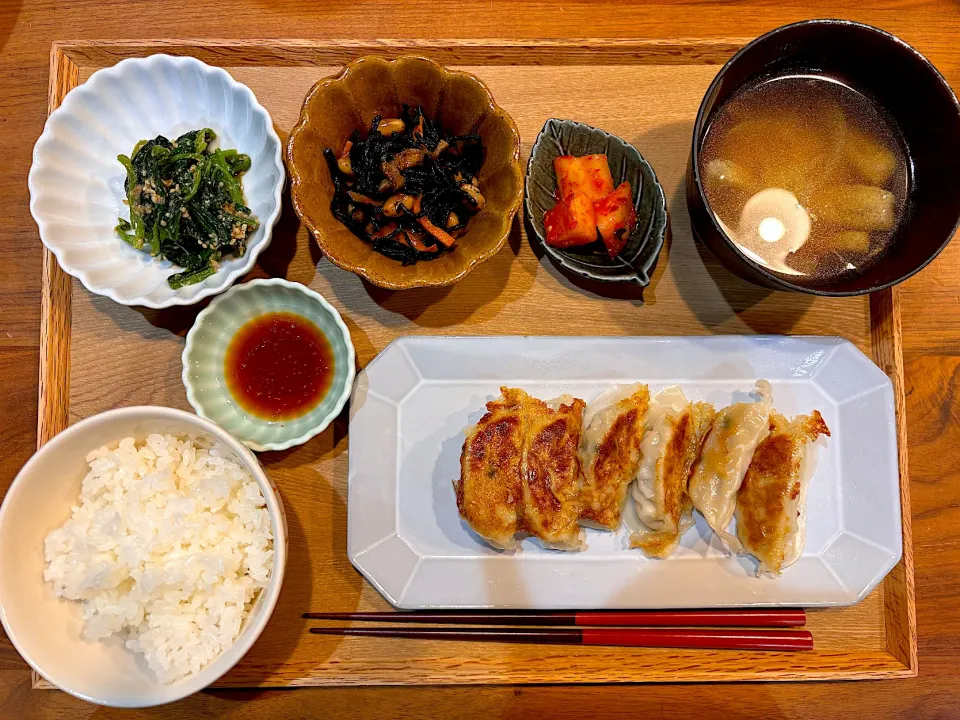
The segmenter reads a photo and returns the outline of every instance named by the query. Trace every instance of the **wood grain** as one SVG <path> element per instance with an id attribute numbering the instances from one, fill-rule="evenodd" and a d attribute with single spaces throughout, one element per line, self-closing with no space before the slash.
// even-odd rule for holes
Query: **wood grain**
<path id="1" fill-rule="evenodd" d="M 914 676 L 918 669 L 912 523 L 908 461 L 907 411 L 906 407 L 902 350 L 902 327 L 898 288 L 892 288 L 873 294 L 870 298 L 874 359 L 890 378 L 894 387 L 894 398 L 897 426 L 900 485 L 901 519 L 903 526 L 903 542 L 902 559 L 884 581 L 884 599 L 886 614 L 887 650 L 901 661 Z"/>
<path id="2" fill-rule="evenodd" d="M 72 318 L 71 279 L 60 267 L 53 253 L 44 248 L 41 288 L 40 358 L 37 429 L 37 444 L 38 448 L 69 425 L 69 391 L 70 343 Z M 79 81 L 79 70 L 76 64 L 54 45 L 51 50 L 48 106 L 50 113 L 58 107 L 66 95 Z M 35 687 L 42 687 L 47 682 L 33 670 L 31 676 Z"/>
<path id="3" fill-rule="evenodd" d="M 225 66 L 268 66 L 339 65 L 366 54 L 393 57 L 404 55 L 426 55 L 443 64 L 474 65 L 515 65 L 521 63 L 559 65 L 581 65 L 601 62 L 605 65 L 634 64 L 700 64 L 717 65 L 726 62 L 749 38 L 676 38 L 652 40 L 579 38 L 516 40 L 469 39 L 454 37 L 446 39 L 376 39 L 370 40 L 332 39 L 320 41 L 278 39 L 265 43 L 255 40 L 174 40 L 57 42 L 58 48 L 78 64 L 99 67 L 113 64 L 127 57 L 141 57 L 156 53 L 192 56 L 209 63 Z"/>
<path id="4" fill-rule="evenodd" d="M 888 292 L 872 334 L 868 299 L 819 298 L 763 291 L 722 271 L 710 255 L 694 244 L 684 208 L 683 182 L 692 118 L 716 69 L 701 61 L 707 44 L 672 45 L 672 59 L 689 58 L 686 64 L 659 65 L 663 45 L 623 41 L 615 65 L 571 65 L 582 53 L 582 44 L 542 43 L 483 41 L 463 45 L 467 57 L 496 57 L 493 64 L 461 66 L 481 76 L 521 129 L 523 162 L 545 117 L 574 117 L 626 137 L 652 162 L 667 193 L 673 217 L 672 230 L 649 289 L 627 300 L 602 288 L 578 286 L 533 252 L 518 221 L 509 248 L 452 288 L 391 293 L 373 287 L 321 260 L 313 243 L 288 212 L 257 272 L 282 274 L 312 287 L 336 304 L 351 330 L 361 367 L 400 334 L 584 334 L 583 318 L 590 318 L 589 332 L 599 335 L 709 334 L 715 332 L 836 334 L 850 339 L 892 372 L 901 369 L 895 296 Z M 366 638 L 334 638 L 305 636 L 301 611 L 386 608 L 381 597 L 352 570 L 342 549 L 345 534 L 346 442 L 341 423 L 300 449 L 262 456 L 282 493 L 290 524 L 290 567 L 283 594 L 266 633 L 239 665 L 217 684 L 222 687 L 293 685 L 530 683 L 901 677 L 915 673 L 916 636 L 911 634 L 910 566 L 904 563 L 887 584 L 896 601 L 881 588 L 857 606 L 811 614 L 818 649 L 804 655 L 578 647 L 576 672 L 569 671 L 570 649 Z M 147 311 L 119 306 L 74 284 L 69 409 L 71 422 L 121 404 L 160 404 L 188 408 L 180 380 L 181 339 L 196 310 Z M 288 43 L 278 52 L 271 43 L 208 43 L 199 55 L 240 64 L 226 66 L 253 89 L 284 137 L 298 117 L 303 94 L 315 81 L 339 68 L 316 64 L 333 56 L 344 61 L 372 45 L 353 43 Z M 84 63 L 142 54 L 135 44 L 98 43 L 89 51 L 80 45 L 57 45 L 54 55 L 78 62 L 81 82 L 98 66 Z M 621 84 L 649 89 L 644 98 L 622 98 Z M 545 326 L 534 321 L 545 308 L 563 308 Z M 157 371 L 147 379 L 139 369 L 145 353 Z M 289 592 L 290 584 L 309 590 L 309 604 Z M 459 58 L 460 44 L 450 40 L 442 54 Z M 887 604 L 902 612 L 886 621 Z M 279 638 L 284 639 L 283 654 L 276 652 Z M 249 64 L 259 54 L 265 65 Z M 318 479 L 329 489 L 318 493 Z"/>
<path id="5" fill-rule="evenodd" d="M 46 117 L 50 42 L 62 38 L 173 37 L 186 35 L 182 17 L 204 17 L 202 34 L 209 37 L 350 37 L 478 37 L 493 34 L 515 38 L 632 36 L 656 39 L 754 36 L 778 25 L 811 17 L 843 17 L 873 23 L 899 35 L 927 55 L 955 87 L 960 86 L 960 4 L 938 0 L 878 0 L 868 3 L 821 0 L 789 4 L 772 0 L 619 2 L 493 0 L 480 4 L 384 0 L 329 4 L 281 0 L 222 0 L 214 5 L 173 0 L 160 4 L 146 0 L 98 1 L 14 0 L 0 4 L 0 72 L 0 149 L 6 161 L 0 184 L 5 202 L 4 241 L 0 245 L 0 392 L 0 433 L 8 450 L 0 460 L 0 486 L 5 487 L 36 444 L 36 402 L 42 253 L 28 209 L 25 181 L 32 145 Z M 960 544 L 953 540 L 960 513 L 960 243 L 953 243 L 933 264 L 901 287 L 917 599 L 920 675 L 914 681 L 861 684 L 688 685 L 660 684 L 654 686 L 349 688 L 316 690 L 200 693 L 180 703 L 135 714 L 156 717 L 312 718 L 317 716 L 363 718 L 503 718 L 619 716 L 642 709 L 648 718 L 689 718 L 692 708 L 709 707 L 720 717 L 851 717 L 955 718 L 960 691 Z M 0 633 L 0 715 L 13 718 L 132 717 L 131 711 L 98 708 L 61 693 L 30 691 L 30 672 Z"/>
<path id="6" fill-rule="evenodd" d="M 39 405 L 37 439 L 38 447 L 68 426 L 69 390 L 70 344 L 72 313 L 71 292 L 72 280 L 60 267 L 53 253 L 44 248 L 41 302 Z M 51 53 L 48 105 L 50 112 L 58 107 L 66 95 L 79 81 L 79 69 L 73 61 L 53 45 Z"/>

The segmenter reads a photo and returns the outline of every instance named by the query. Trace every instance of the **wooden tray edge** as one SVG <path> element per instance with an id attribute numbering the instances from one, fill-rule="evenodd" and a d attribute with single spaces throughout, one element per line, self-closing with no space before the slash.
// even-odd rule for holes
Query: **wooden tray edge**
<path id="1" fill-rule="evenodd" d="M 870 302 L 871 334 L 875 362 L 890 378 L 893 383 L 900 478 L 900 498 L 903 548 L 901 560 L 884 580 L 885 620 L 888 652 L 899 660 L 914 677 L 918 672 L 918 649 L 915 588 L 907 433 L 907 426 L 902 347 L 902 331 L 899 292 L 896 288 L 889 288 L 871 295 Z"/>
<path id="2" fill-rule="evenodd" d="M 551 64 L 571 65 L 588 63 L 602 57 L 605 62 L 680 64 L 694 62 L 711 65 L 724 63 L 752 38 L 679 38 L 662 40 L 626 39 L 494 39 L 384 39 L 362 40 L 340 39 L 318 40 L 279 39 L 275 40 L 155 40 L 61 41 L 54 43 L 54 48 L 81 66 L 101 66 L 113 64 L 124 58 L 160 53 L 191 56 L 213 64 L 233 66 L 252 65 L 308 65 L 341 64 L 366 54 L 394 57 L 401 55 L 428 53 L 439 62 L 462 64 L 507 65 L 530 61 L 525 55 L 532 50 L 545 54 Z"/>
<path id="3" fill-rule="evenodd" d="M 69 425 L 69 404 L 72 280 L 60 267 L 53 253 L 44 248 L 42 270 L 37 442 L 37 449 Z M 79 84 L 79 66 L 54 43 L 51 49 L 48 101 L 48 114 L 56 109 L 69 91 Z M 32 687 L 53 687 L 34 670 L 32 670 Z"/>
<path id="4" fill-rule="evenodd" d="M 44 248 L 42 272 L 39 385 L 38 448 L 68 426 L 69 417 L 69 380 L 71 313 L 71 293 L 72 279 L 60 267 L 53 253 Z M 79 83 L 79 66 L 55 45 L 51 50 L 50 83 L 48 98 L 48 113 L 57 108 L 67 93 Z"/>
<path id="5" fill-rule="evenodd" d="M 187 54 L 221 64 L 273 65 L 338 63 L 365 51 L 388 56 L 427 51 L 448 63 L 513 64 L 529 49 L 556 50 L 556 62 L 575 65 L 602 53 L 605 60 L 658 63 L 723 62 L 744 44 L 745 39 L 601 40 L 486 40 L 320 40 L 232 41 L 216 40 L 76 41 L 54 42 L 51 48 L 48 112 L 52 112 L 79 82 L 80 66 L 113 63 L 127 57 L 137 57 L 157 52 Z M 869 298 L 874 360 L 893 381 L 897 428 L 903 547 L 902 559 L 884 581 L 884 593 L 887 652 L 844 654 L 842 662 L 827 663 L 822 669 L 801 673 L 782 671 L 734 671 L 704 677 L 694 669 L 662 675 L 652 672 L 641 682 L 682 682 L 746 680 L 790 681 L 879 679 L 917 676 L 918 660 L 912 533 L 907 456 L 905 393 L 903 380 L 902 331 L 898 290 L 894 288 L 877 292 Z M 44 250 L 41 307 L 38 448 L 69 425 L 71 294 L 72 281 L 49 251 Z M 359 677 L 355 680 L 310 683 L 314 685 L 391 685 L 381 679 Z M 424 684 L 480 684 L 444 677 L 424 677 Z M 54 687 L 33 670 L 32 688 L 47 689 Z M 542 679 L 512 678 L 509 684 L 544 683 Z M 874 669 L 854 669 L 852 660 L 872 663 Z M 605 682 L 638 682 L 629 679 Z M 271 687 L 254 683 L 248 687 Z"/>
<path id="6" fill-rule="evenodd" d="M 769 660 L 781 665 L 794 661 L 796 665 L 800 658 L 791 653 L 788 658 L 774 657 L 777 653 L 757 653 L 754 667 L 747 669 L 724 669 L 716 656 L 725 652 L 702 651 L 712 661 L 706 670 L 687 656 L 683 667 L 672 669 L 653 667 L 644 670 L 642 679 L 638 680 L 634 671 L 619 671 L 614 664 L 604 673 L 592 672 L 573 685 L 603 684 L 634 685 L 653 683 L 789 682 L 883 680 L 917 676 L 895 657 L 884 651 L 852 653 L 833 652 L 817 653 L 803 659 L 807 665 L 791 670 L 764 667 L 764 662 Z M 526 685 L 570 685 L 577 672 L 550 676 L 534 668 L 522 669 L 478 667 L 458 673 L 451 673 L 448 668 L 428 669 L 418 674 L 417 686 L 455 686 L 478 685 L 513 686 Z M 301 687 L 330 687 L 409 686 L 411 681 L 383 675 L 381 670 L 357 661 L 342 666 L 341 670 L 347 674 L 306 677 L 290 682 L 255 681 L 214 684 L 209 690 L 277 690 Z M 49 690 L 57 688 L 38 675 L 33 689 Z"/>

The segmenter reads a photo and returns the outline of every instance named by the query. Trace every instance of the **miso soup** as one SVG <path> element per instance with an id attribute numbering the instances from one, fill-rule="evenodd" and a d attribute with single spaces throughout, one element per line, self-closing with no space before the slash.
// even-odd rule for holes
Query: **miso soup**
<path id="1" fill-rule="evenodd" d="M 805 75 L 776 77 L 748 86 L 733 96 L 718 109 L 705 136 L 699 158 L 699 168 L 708 203 L 727 235 L 753 260 L 794 282 L 819 284 L 864 270 L 888 249 L 904 211 L 909 185 L 909 165 L 900 133 L 885 111 L 859 92 L 827 76 Z"/>

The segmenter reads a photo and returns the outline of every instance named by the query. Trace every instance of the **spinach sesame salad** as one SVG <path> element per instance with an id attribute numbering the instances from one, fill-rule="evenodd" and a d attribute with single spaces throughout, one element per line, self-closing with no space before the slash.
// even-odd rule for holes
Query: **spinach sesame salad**
<path id="1" fill-rule="evenodd" d="M 205 128 L 183 134 L 172 142 L 163 136 L 137 143 L 130 157 L 121 154 L 117 157 L 126 170 L 125 191 L 131 219 L 119 219 L 116 231 L 124 241 L 140 251 L 148 248 L 152 256 L 168 260 L 184 269 L 168 278 L 169 287 L 176 289 L 202 281 L 217 271 L 221 259 L 228 255 L 241 257 L 245 254 L 247 237 L 258 227 L 258 221 L 245 204 L 240 178 L 251 165 L 249 156 L 233 150 L 212 149 L 211 145 L 217 137 L 213 130 Z"/>

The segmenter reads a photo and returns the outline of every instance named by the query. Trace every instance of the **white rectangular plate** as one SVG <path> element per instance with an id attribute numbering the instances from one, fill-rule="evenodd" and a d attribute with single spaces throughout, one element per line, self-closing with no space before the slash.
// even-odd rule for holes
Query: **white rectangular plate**
<path id="1" fill-rule="evenodd" d="M 404 337 L 391 344 L 358 375 L 352 400 L 349 439 L 348 551 L 351 561 L 394 606 L 407 609 L 444 608 L 660 608 L 852 604 L 863 598 L 899 560 L 902 549 L 893 391 L 888 377 L 847 340 L 821 337 L 723 336 L 662 338 L 534 337 Z M 745 398 L 759 377 L 771 381 L 775 408 L 787 417 L 819 409 L 833 434 L 821 448 L 808 496 L 807 540 L 804 555 L 778 578 L 757 577 L 753 558 L 728 556 L 701 516 L 668 560 L 649 559 L 628 547 L 630 512 L 619 532 L 587 531 L 587 549 L 571 553 L 543 549 L 532 539 L 524 540 L 520 552 L 495 551 L 472 533 L 458 515 L 452 483 L 458 476 L 465 427 L 477 422 L 502 385 L 517 387 L 545 400 L 567 392 L 588 401 L 613 383 L 648 382 L 651 393 L 675 382 L 694 400 L 707 400 L 719 407 Z"/>

